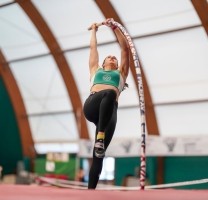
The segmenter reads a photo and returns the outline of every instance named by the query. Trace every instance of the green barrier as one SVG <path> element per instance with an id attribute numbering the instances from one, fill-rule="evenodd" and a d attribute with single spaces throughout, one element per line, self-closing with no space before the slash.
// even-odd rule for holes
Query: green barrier
<path id="1" fill-rule="evenodd" d="M 35 161 L 35 173 L 37 173 L 39 175 L 51 174 L 60 175 L 67 175 L 70 180 L 74 180 L 75 176 L 76 168 L 76 159 L 74 158 L 70 158 L 68 162 L 54 162 L 55 164 L 55 168 L 53 172 L 50 172 L 46 170 L 46 162 L 47 162 L 46 158 L 37 158 Z"/>
<path id="2" fill-rule="evenodd" d="M 7 174 L 15 174 L 16 172 L 17 162 L 23 159 L 22 149 L 20 136 L 18 127 L 15 115 L 11 101 L 6 88 L 3 81 L 2 77 L 0 75 L 0 136 L 1 134 L 0 143 L 0 164 L 3 168 L 2 174 L 3 176 Z"/>
<path id="3" fill-rule="evenodd" d="M 177 156 L 179 157 L 165 157 L 164 162 L 164 184 L 171 183 L 187 181 L 204 179 L 208 178 L 208 157 L 206 156 L 197 156 L 181 157 Z M 176 187 L 176 189 L 208 189 L 208 183 L 205 184 L 191 185 Z"/>
<path id="4" fill-rule="evenodd" d="M 130 175 L 134 176 L 135 174 L 135 169 L 136 167 L 140 167 L 140 157 L 129 157 L 127 158 L 115 158 L 115 185 L 120 186 L 121 186 L 123 181 L 125 177 L 126 176 Z M 157 161 L 156 157 L 147 157 L 146 160 L 147 165 L 146 168 L 146 178 L 147 178 L 146 182 L 152 185 L 155 185 L 157 181 L 156 179 Z"/>

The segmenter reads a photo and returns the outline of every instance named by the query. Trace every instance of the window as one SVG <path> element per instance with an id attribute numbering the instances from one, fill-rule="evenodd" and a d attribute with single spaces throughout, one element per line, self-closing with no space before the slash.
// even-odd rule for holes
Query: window
<path id="1" fill-rule="evenodd" d="M 103 165 L 102 174 L 101 172 L 100 180 L 112 180 L 114 179 L 115 163 L 115 158 L 111 157 L 106 157 L 108 158 L 104 158 Z"/>

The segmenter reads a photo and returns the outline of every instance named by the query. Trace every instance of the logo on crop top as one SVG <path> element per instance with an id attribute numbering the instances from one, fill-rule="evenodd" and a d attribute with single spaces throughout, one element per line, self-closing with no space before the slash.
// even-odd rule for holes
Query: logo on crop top
<path id="1" fill-rule="evenodd" d="M 110 81 L 111 80 L 111 76 L 109 75 L 104 75 L 103 78 L 104 81 Z"/>

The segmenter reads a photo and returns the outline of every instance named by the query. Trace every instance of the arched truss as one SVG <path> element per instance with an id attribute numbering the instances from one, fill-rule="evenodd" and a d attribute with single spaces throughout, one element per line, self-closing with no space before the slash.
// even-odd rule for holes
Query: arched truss
<path id="1" fill-rule="evenodd" d="M 25 12 L 34 24 L 43 38 L 45 42 L 50 50 L 50 52 L 54 59 L 59 69 L 65 83 L 68 93 L 70 97 L 78 129 L 79 133 L 79 137 L 85 139 L 89 139 L 89 135 L 87 127 L 86 120 L 82 111 L 82 105 L 81 100 L 75 81 L 72 73 L 63 53 L 50 29 L 36 8 L 30 0 L 24 0 L 26 1 L 19 0 L 15 0 L 21 7 Z"/>
<path id="2" fill-rule="evenodd" d="M 205 30 L 208 36 L 208 1 L 206 0 L 191 0 L 192 3 L 195 8 L 196 12 L 197 12 L 200 19 Z"/>
<path id="3" fill-rule="evenodd" d="M 10 68 L 3 55 L 1 51 L 0 52 L 0 75 L 1 75 L 6 88 L 10 98 L 14 111 L 20 135 L 23 153 L 24 158 L 25 157 L 30 157 L 32 160 L 36 154 L 35 150 L 29 123 L 27 118 L 26 115 L 26 110 L 24 106 L 23 100 L 17 84 L 15 79 Z"/>
<path id="4" fill-rule="evenodd" d="M 159 135 L 159 132 L 156 117 L 153 105 L 152 100 L 149 89 L 144 72 L 141 66 L 141 71 L 142 75 L 144 91 L 145 100 L 146 116 L 146 121 L 148 133 L 150 135 Z M 95 0 L 96 3 L 102 12 L 106 19 L 107 18 L 114 18 L 114 20 L 122 25 L 121 19 L 119 17 L 109 0 L 104 0 L 106 1 L 100 0 Z M 160 167 L 158 168 L 157 175 L 157 180 L 158 184 L 163 183 L 163 160 L 162 158 L 158 158 L 158 164 Z M 133 75 L 134 81 L 138 92 L 138 86 L 135 68 L 133 63 L 133 59 L 131 55 L 130 57 L 131 58 L 130 63 L 130 69 Z"/>

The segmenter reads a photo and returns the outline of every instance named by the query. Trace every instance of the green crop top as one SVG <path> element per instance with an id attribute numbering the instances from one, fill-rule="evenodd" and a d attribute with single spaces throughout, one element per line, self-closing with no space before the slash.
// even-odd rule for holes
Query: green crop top
<path id="1" fill-rule="evenodd" d="M 91 88 L 93 85 L 100 84 L 111 85 L 116 87 L 117 89 L 118 87 L 119 92 L 123 92 L 122 91 L 124 87 L 124 81 L 122 76 L 119 70 L 112 70 L 106 71 L 102 69 L 104 68 L 99 68 L 95 74 L 91 79 Z"/>

